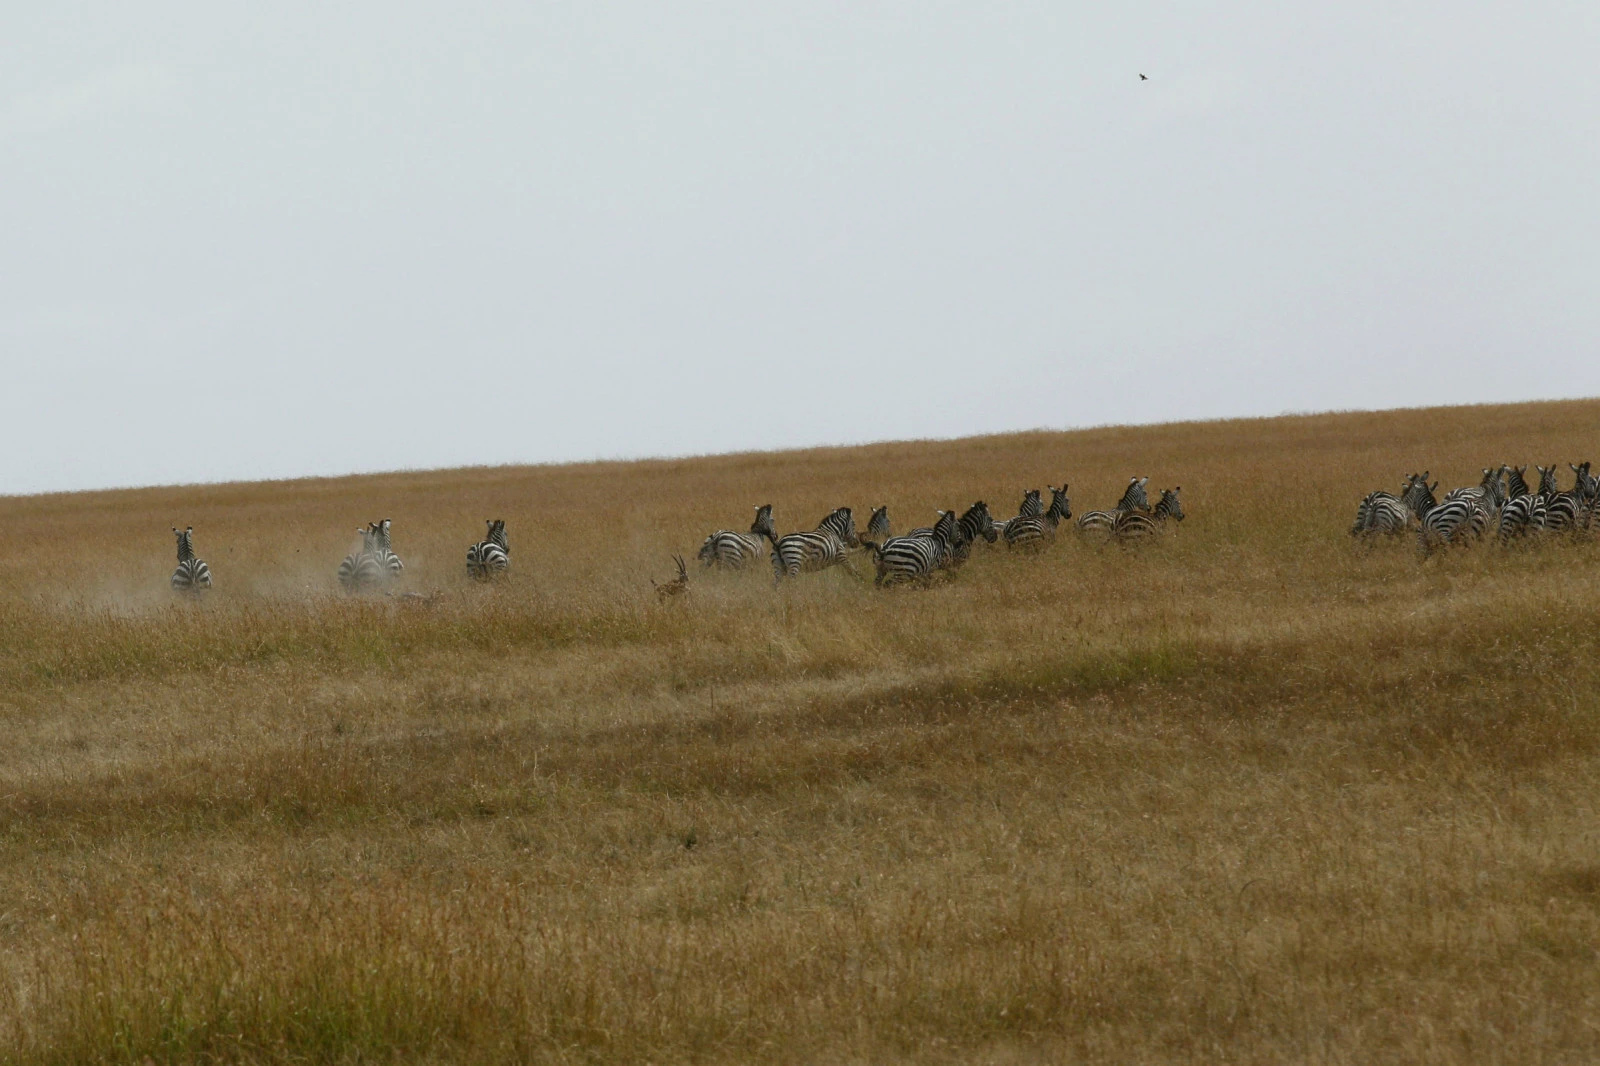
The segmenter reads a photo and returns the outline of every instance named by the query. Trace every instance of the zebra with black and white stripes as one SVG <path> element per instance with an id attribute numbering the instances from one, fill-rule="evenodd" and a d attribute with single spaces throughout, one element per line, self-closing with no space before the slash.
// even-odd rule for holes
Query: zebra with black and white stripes
<path id="1" fill-rule="evenodd" d="M 1500 510 L 1497 526 L 1499 540 L 1503 544 L 1541 530 L 1545 527 L 1547 516 L 1546 498 L 1542 495 L 1526 493 L 1511 497 Z"/>
<path id="2" fill-rule="evenodd" d="M 881 544 L 864 538 L 860 543 L 873 551 L 877 570 L 874 585 L 885 588 L 904 581 L 916 581 L 926 584 L 936 572 L 952 565 L 959 526 L 955 511 L 941 511 L 938 522 L 926 532 L 919 530 L 905 536 L 889 538 Z"/>
<path id="3" fill-rule="evenodd" d="M 1504 469 L 1507 473 L 1506 493 L 1508 501 L 1533 494 L 1525 478 L 1527 470 L 1526 465 L 1520 467 L 1507 465 Z"/>
<path id="4" fill-rule="evenodd" d="M 891 539 L 893 535 L 889 518 L 887 505 L 881 505 L 873 510 L 866 527 L 867 539 L 880 543 Z"/>
<path id="5" fill-rule="evenodd" d="M 1550 467 L 1538 466 L 1540 474 L 1540 493 L 1545 499 L 1546 512 L 1543 527 L 1547 531 L 1557 533 L 1572 532 L 1580 528 L 1580 520 L 1585 514 L 1584 479 L 1580 476 L 1574 491 L 1561 491 L 1556 484 L 1557 467 L 1553 463 Z"/>
<path id="6" fill-rule="evenodd" d="M 1021 516 L 1008 522 L 1004 529 L 1004 535 L 1008 548 L 1038 549 L 1043 547 L 1054 538 L 1058 523 L 1071 518 L 1071 511 L 1067 493 L 1068 485 L 1059 487 L 1049 486 L 1052 496 L 1051 505 L 1039 516 Z"/>
<path id="7" fill-rule="evenodd" d="M 373 554 L 384 571 L 386 581 L 398 580 L 403 569 L 403 564 L 398 555 L 391 550 L 391 520 L 386 518 L 370 524 L 374 535 L 373 541 L 374 545 Z"/>
<path id="8" fill-rule="evenodd" d="M 1080 535 L 1096 533 L 1110 537 L 1114 536 L 1116 524 L 1119 515 L 1126 512 L 1150 510 L 1145 487 L 1149 477 L 1134 477 L 1115 506 L 1109 511 L 1088 511 L 1079 517 L 1076 528 Z"/>
<path id="9" fill-rule="evenodd" d="M 1045 509 L 1039 489 L 1030 489 L 1025 491 L 1017 516 L 1001 524 L 1000 534 L 1003 538 L 1006 530 L 1014 523 L 1042 515 Z"/>
<path id="10" fill-rule="evenodd" d="M 1180 522 L 1185 518 L 1180 499 L 1181 485 L 1163 491 L 1155 507 L 1148 512 L 1134 510 L 1118 511 L 1113 536 L 1120 543 L 1128 543 L 1164 533 L 1168 519 Z"/>
<path id="11" fill-rule="evenodd" d="M 850 507 L 841 507 L 827 515 L 813 531 L 798 532 L 779 537 L 769 532 L 768 536 L 772 543 L 772 562 L 776 581 L 802 573 L 818 571 L 840 564 L 853 574 L 857 573 L 848 561 L 848 551 L 861 547 Z"/>
<path id="12" fill-rule="evenodd" d="M 1000 533 L 984 501 L 979 500 L 958 518 L 950 565 L 957 565 L 966 561 L 970 556 L 973 544 L 980 537 L 992 545 L 999 539 Z M 906 536 L 931 536 L 934 532 L 934 527 L 920 527 L 910 531 Z"/>
<path id="13" fill-rule="evenodd" d="M 196 556 L 193 546 L 193 528 L 187 527 L 181 531 L 172 526 L 172 531 L 176 538 L 178 566 L 170 578 L 170 587 L 177 592 L 191 593 L 196 596 L 212 587 L 212 580 L 208 565 Z"/>
<path id="14" fill-rule="evenodd" d="M 507 572 L 509 568 L 509 548 L 503 519 L 485 520 L 487 529 L 486 539 L 469 547 L 466 556 L 466 566 L 469 577 L 479 581 L 487 581 Z"/>
<path id="15" fill-rule="evenodd" d="M 1491 514 L 1482 500 L 1470 496 L 1458 497 L 1441 501 L 1429 509 L 1423 517 L 1418 533 L 1418 547 L 1422 555 L 1427 556 L 1440 547 L 1459 545 L 1482 536 L 1491 521 Z"/>
<path id="16" fill-rule="evenodd" d="M 359 528 L 355 531 L 362 537 L 362 547 L 345 558 L 338 569 L 338 581 L 347 593 L 354 594 L 380 586 L 386 579 L 388 571 L 378 556 L 376 524 L 370 524 L 365 528 Z"/>
<path id="17" fill-rule="evenodd" d="M 1363 499 L 1350 532 L 1351 536 L 1397 535 L 1410 529 L 1413 518 L 1419 517 L 1413 504 L 1419 480 L 1425 487 L 1427 474 L 1418 475 L 1414 473 L 1408 476 L 1399 497 L 1381 490 L 1370 493 Z"/>
<path id="18" fill-rule="evenodd" d="M 766 543 L 773 533 L 772 504 L 766 504 L 756 508 L 756 516 L 747 534 L 729 530 L 718 530 L 707 537 L 698 553 L 698 558 L 703 566 L 740 570 L 759 559 L 766 549 Z"/>

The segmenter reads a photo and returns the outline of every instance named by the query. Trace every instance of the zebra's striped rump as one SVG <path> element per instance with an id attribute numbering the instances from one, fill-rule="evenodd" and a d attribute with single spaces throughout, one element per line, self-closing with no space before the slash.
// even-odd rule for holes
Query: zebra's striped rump
<path id="1" fill-rule="evenodd" d="M 196 556 L 193 547 L 193 528 L 189 527 L 182 531 L 173 526 L 172 531 L 176 537 L 178 565 L 170 579 L 170 586 L 175 591 L 197 595 L 212 587 L 212 579 L 207 564 Z"/>
<path id="2" fill-rule="evenodd" d="M 1118 511 L 1113 534 L 1118 543 L 1126 543 L 1165 533 L 1167 519 L 1183 522 L 1184 516 L 1180 498 L 1181 486 L 1163 491 L 1154 509 L 1150 512 L 1134 511 Z"/>
<path id="3" fill-rule="evenodd" d="M 1050 507 L 1038 516 L 1020 516 L 1006 523 L 1003 532 L 1008 548 L 1040 549 L 1053 539 L 1059 522 L 1071 517 L 1070 505 L 1067 495 L 1068 486 L 1064 485 L 1058 489 L 1051 485 L 1052 501 Z"/>
<path id="4" fill-rule="evenodd" d="M 379 557 L 375 529 L 376 523 L 364 529 L 358 528 L 357 532 L 362 538 L 363 544 L 361 549 L 348 555 L 342 562 L 338 570 L 338 581 L 347 593 L 355 594 L 380 586 L 387 580 L 389 570 Z"/>
<path id="5" fill-rule="evenodd" d="M 471 546 L 467 551 L 466 563 L 468 575 L 476 580 L 487 581 L 509 570 L 509 551 L 504 520 L 486 520 L 487 534 L 486 540 Z"/>
<path id="6" fill-rule="evenodd" d="M 1419 551 L 1425 556 L 1440 547 L 1464 544 L 1483 535 L 1489 524 L 1490 514 L 1479 499 L 1472 498 L 1459 498 L 1442 501 L 1424 515 L 1418 533 Z"/>

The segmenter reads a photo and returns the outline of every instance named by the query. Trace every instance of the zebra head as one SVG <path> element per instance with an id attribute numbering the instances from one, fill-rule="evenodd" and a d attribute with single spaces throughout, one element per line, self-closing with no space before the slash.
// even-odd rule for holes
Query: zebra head
<path id="1" fill-rule="evenodd" d="M 1185 516 L 1182 510 L 1180 496 L 1181 486 L 1176 486 L 1169 490 L 1163 490 L 1154 510 L 1155 515 L 1173 518 L 1177 521 L 1183 521 Z"/>
<path id="2" fill-rule="evenodd" d="M 857 548 L 861 546 L 856 531 L 850 507 L 841 507 L 832 512 L 820 522 L 817 530 L 830 532 L 840 540 L 846 547 Z"/>
<path id="3" fill-rule="evenodd" d="M 941 541 L 948 549 L 954 547 L 958 541 L 960 529 L 956 512 L 952 511 L 938 511 L 939 517 L 933 528 L 935 538 Z"/>
<path id="4" fill-rule="evenodd" d="M 1540 476 L 1539 495 L 1554 496 L 1559 492 L 1555 482 L 1556 467 L 1553 463 L 1550 467 L 1535 465 Z"/>
<path id="5" fill-rule="evenodd" d="M 1145 511 L 1149 509 L 1148 497 L 1146 491 L 1146 485 L 1149 477 L 1133 477 L 1124 493 L 1116 506 L 1116 510 L 1138 510 Z"/>
<path id="6" fill-rule="evenodd" d="M 181 531 L 172 526 L 172 530 L 177 542 L 177 557 L 179 562 L 186 562 L 194 559 L 195 555 L 193 547 L 193 527 L 187 527 Z"/>
<path id="7" fill-rule="evenodd" d="M 885 540 L 891 536 L 891 528 L 887 512 L 887 505 L 882 505 L 874 509 L 867 525 L 867 532 L 870 537 L 876 540 Z"/>
<path id="8" fill-rule="evenodd" d="M 1509 499 L 1531 494 L 1525 479 L 1527 466 L 1508 466 L 1504 468 L 1507 472 L 1507 491 Z"/>
<path id="9" fill-rule="evenodd" d="M 509 554 L 509 549 L 505 529 L 505 521 L 500 519 L 486 520 L 487 532 L 486 541 L 494 544 Z"/>
<path id="10" fill-rule="evenodd" d="M 980 500 L 967 510 L 960 519 L 960 526 L 966 540 L 971 541 L 981 536 L 989 543 L 995 543 L 999 534 L 996 524 L 989 511 L 985 502 Z"/>
<path id="11" fill-rule="evenodd" d="M 380 546 L 378 540 L 377 523 L 371 523 L 365 528 L 357 528 L 356 532 L 362 539 L 362 553 L 373 554 Z"/>
<path id="12" fill-rule="evenodd" d="M 1586 461 L 1581 464 L 1576 465 L 1569 463 L 1569 468 L 1574 472 L 1576 481 L 1574 491 L 1587 500 L 1594 495 L 1593 490 L 1595 483 L 1589 475 L 1590 462 Z"/>
<path id="13" fill-rule="evenodd" d="M 1040 491 L 1036 489 L 1031 489 L 1026 491 L 1024 498 L 1018 512 L 1020 517 L 1035 517 L 1041 515 L 1044 510 Z"/>
<path id="14" fill-rule="evenodd" d="M 758 537 L 765 537 L 773 541 L 777 539 L 772 517 L 772 504 L 765 504 L 756 508 L 756 516 L 750 528 L 750 533 Z"/>
<path id="15" fill-rule="evenodd" d="M 1431 488 L 1427 482 L 1428 472 L 1419 475 L 1413 474 L 1400 500 L 1419 518 L 1427 514 L 1437 503 L 1432 490 L 1437 487 L 1437 482 Z"/>
<path id="16" fill-rule="evenodd" d="M 1068 495 L 1068 485 L 1064 483 L 1059 489 L 1051 486 L 1052 500 L 1050 507 L 1046 513 L 1054 518 L 1056 522 L 1067 520 L 1072 517 Z"/>
<path id="17" fill-rule="evenodd" d="M 1504 466 L 1497 468 L 1483 468 L 1480 488 L 1484 491 L 1485 499 L 1493 506 L 1498 506 L 1504 503 L 1506 498 L 1505 489 L 1501 481 L 1508 468 Z"/>
<path id="18" fill-rule="evenodd" d="M 372 524 L 376 535 L 376 542 L 378 546 L 386 550 L 390 549 L 391 545 L 390 535 L 391 521 L 388 517 Z"/>

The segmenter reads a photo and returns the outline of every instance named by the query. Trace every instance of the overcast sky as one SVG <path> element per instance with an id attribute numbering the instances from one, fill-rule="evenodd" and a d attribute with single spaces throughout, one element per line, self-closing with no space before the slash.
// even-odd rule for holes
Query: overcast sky
<path id="1" fill-rule="evenodd" d="M 401 5 L 9 4 L 0 48 L 0 493 L 469 464 L 677 454 L 1123 422 L 1600 394 L 1600 3 L 1073 3 Z"/>

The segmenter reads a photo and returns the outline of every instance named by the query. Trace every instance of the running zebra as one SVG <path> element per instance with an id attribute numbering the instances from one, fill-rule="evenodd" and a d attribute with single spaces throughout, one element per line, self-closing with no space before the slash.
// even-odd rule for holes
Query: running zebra
<path id="1" fill-rule="evenodd" d="M 772 504 L 767 504 L 756 508 L 756 515 L 748 534 L 720 529 L 707 537 L 698 553 L 698 558 L 703 566 L 739 570 L 759 559 L 765 550 L 765 543 L 772 533 Z"/>
<path id="2" fill-rule="evenodd" d="M 338 568 L 338 580 L 347 593 L 354 594 L 380 585 L 385 579 L 387 571 L 377 555 L 378 548 L 375 529 L 376 523 L 364 528 L 359 528 L 355 531 L 362 537 L 362 548 L 346 557 Z"/>
<path id="3" fill-rule="evenodd" d="M 999 531 L 984 501 L 978 501 L 958 518 L 950 566 L 964 563 L 970 556 L 973 544 L 980 536 L 991 545 L 999 539 Z M 936 530 L 932 527 L 920 527 L 909 532 L 906 536 L 932 536 Z"/>
<path id="4" fill-rule="evenodd" d="M 479 581 L 487 581 L 509 570 L 509 551 L 504 520 L 486 520 L 487 535 L 485 540 L 469 547 L 466 556 L 466 566 L 469 577 Z"/>
<path id="5" fill-rule="evenodd" d="M 1550 467 L 1536 466 L 1540 476 L 1539 495 L 1544 499 L 1545 515 L 1541 528 L 1557 533 L 1574 531 L 1579 528 L 1586 511 L 1584 490 L 1586 478 L 1580 473 L 1573 491 L 1561 491 L 1556 484 L 1557 466 L 1553 463 Z"/>
<path id="6" fill-rule="evenodd" d="M 387 518 L 370 524 L 374 535 L 374 554 L 384 572 L 386 580 L 398 580 L 404 565 L 400 559 L 391 549 L 390 534 L 391 520 Z"/>
<path id="7" fill-rule="evenodd" d="M 842 506 L 826 516 L 814 531 L 792 533 L 778 538 L 769 530 L 766 534 L 772 543 L 772 562 L 776 581 L 802 573 L 825 569 L 837 564 L 856 574 L 847 557 L 848 550 L 861 547 L 850 508 Z"/>
<path id="8" fill-rule="evenodd" d="M 1451 490 L 1441 502 L 1451 502 L 1457 500 L 1464 500 L 1474 503 L 1487 514 L 1492 515 L 1505 502 L 1506 492 L 1501 483 L 1501 478 L 1507 468 L 1503 466 L 1497 470 L 1486 468 L 1482 471 L 1482 479 L 1479 485 Z"/>
<path id="9" fill-rule="evenodd" d="M 955 511 L 941 511 L 939 521 L 925 534 L 918 530 L 905 536 L 888 539 L 880 545 L 870 540 L 862 540 L 861 544 L 874 552 L 877 573 L 874 582 L 875 586 L 887 587 L 902 581 L 916 581 L 926 584 L 936 572 L 952 564 L 959 524 Z"/>
<path id="10" fill-rule="evenodd" d="M 1543 529 L 1547 518 L 1547 505 L 1545 496 L 1525 493 L 1511 497 L 1500 510 L 1498 525 L 1498 535 L 1501 543 L 1505 544 L 1512 540 Z"/>
<path id="11" fill-rule="evenodd" d="M 1004 536 L 1009 549 L 1021 548 L 1036 549 L 1041 548 L 1054 538 L 1058 523 L 1071 517 L 1070 505 L 1067 494 L 1068 486 L 1064 484 L 1060 489 L 1050 486 L 1052 501 L 1050 506 L 1041 516 L 1021 516 L 1007 523 L 1004 529 Z"/>
<path id="12" fill-rule="evenodd" d="M 891 525 L 887 513 L 887 505 L 882 505 L 874 509 L 867 525 L 866 530 L 868 536 L 872 541 L 881 542 L 886 541 L 892 537 Z M 918 531 L 913 531 L 913 536 Z"/>
<path id="13" fill-rule="evenodd" d="M 1013 523 L 1042 515 L 1045 509 L 1042 500 L 1040 490 L 1032 489 L 1026 491 L 1017 516 L 1002 524 L 1000 532 L 1002 536 Z"/>
<path id="14" fill-rule="evenodd" d="M 1118 512 L 1113 533 L 1115 539 L 1120 543 L 1128 543 L 1164 533 L 1168 518 L 1180 522 L 1185 519 L 1180 500 L 1181 486 L 1163 491 L 1154 509 L 1149 512 L 1131 510 Z"/>
<path id="15" fill-rule="evenodd" d="M 1490 514 L 1480 499 L 1458 498 L 1441 501 L 1424 515 L 1418 532 L 1420 553 L 1426 558 L 1436 548 L 1464 543 L 1483 535 L 1490 520 Z"/>
<path id="16" fill-rule="evenodd" d="M 1121 513 L 1133 511 L 1149 511 L 1149 505 L 1145 487 L 1149 478 L 1133 477 L 1121 498 L 1111 511 L 1092 511 L 1084 513 L 1077 521 L 1077 530 L 1080 535 L 1098 533 L 1110 537 L 1114 536 L 1117 519 Z"/>
<path id="17" fill-rule="evenodd" d="M 170 584 L 173 591 L 191 593 L 197 596 L 213 586 L 208 565 L 196 556 L 193 547 L 193 531 L 191 526 L 181 531 L 172 526 L 172 531 L 176 538 L 178 566 L 170 578 Z"/>
<path id="18" fill-rule="evenodd" d="M 1507 466 L 1507 489 L 1506 489 L 1508 500 L 1514 500 L 1520 497 L 1533 495 L 1525 479 L 1527 467 Z"/>

